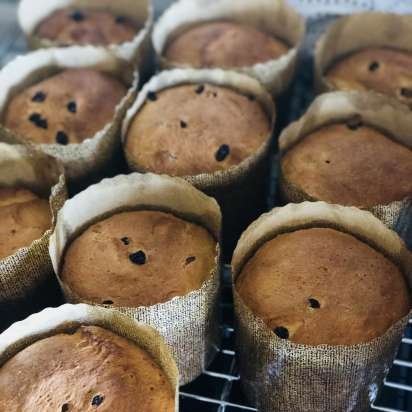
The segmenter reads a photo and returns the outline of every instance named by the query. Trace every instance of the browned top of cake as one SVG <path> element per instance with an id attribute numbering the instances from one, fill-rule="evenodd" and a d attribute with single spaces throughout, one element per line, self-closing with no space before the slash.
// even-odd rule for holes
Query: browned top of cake
<path id="1" fill-rule="evenodd" d="M 189 28 L 178 35 L 169 42 L 164 55 L 173 62 L 198 68 L 203 67 L 246 67 L 276 59 L 288 52 L 288 46 L 282 41 L 253 27 L 234 22 L 219 21 L 203 23 Z"/>
<path id="2" fill-rule="evenodd" d="M 149 93 L 149 98 L 133 120 L 127 134 L 125 146 L 126 155 L 130 163 L 140 170 L 179 176 L 187 176 L 224 170 L 238 164 L 255 153 L 268 138 L 270 127 L 269 119 L 261 105 L 253 96 L 245 96 L 230 89 L 211 85 L 182 85 L 166 89 L 157 94 Z"/>
<path id="3" fill-rule="evenodd" d="M 30 191 L 25 189 L 0 188 L 0 259 L 6 258 L 14 253 L 19 249 L 30 245 L 33 241 L 42 237 L 47 230 L 51 228 L 52 222 L 50 207 L 48 201 L 40 198 Z"/>
<path id="4" fill-rule="evenodd" d="M 63 281 L 79 296 L 89 301 L 130 307 L 147 306 L 167 301 L 176 296 L 183 296 L 192 291 L 200 288 L 215 266 L 216 250 L 216 242 L 207 230 L 195 224 L 185 221 L 170 214 L 156 211 L 135 211 L 120 213 L 91 226 L 71 243 L 65 256 L 61 276 Z"/>
<path id="5" fill-rule="evenodd" d="M 119 44 L 133 40 L 140 28 L 137 24 L 126 17 L 121 15 L 115 15 L 109 11 L 101 10 L 80 10 L 69 8 L 57 10 L 41 22 L 35 30 L 36 35 L 42 38 L 57 42 L 62 45 L 71 45 L 75 44 L 82 45 L 88 44 L 97 45 L 102 45 Z"/>
<path id="6" fill-rule="evenodd" d="M 412 107 L 412 53 L 410 52 L 385 48 L 368 48 L 352 54 L 336 62 L 327 72 L 326 76 L 329 82 L 336 88 L 342 90 L 373 90 L 396 98 Z"/>
<path id="7" fill-rule="evenodd" d="M 113 119 L 116 107 L 127 92 L 126 88 L 119 80 L 105 73 L 89 69 L 68 69 L 36 84 L 24 90 L 13 97 L 8 104 L 3 121 L 5 126 L 27 139 L 36 143 L 59 144 L 77 143 L 92 137 Z"/>
<path id="8" fill-rule="evenodd" d="M 313 228 L 280 235 L 264 244 L 246 264 L 236 282 L 236 288 L 246 304 L 281 338 L 290 340 L 297 343 L 313 345 L 325 344 L 336 345 L 348 345 L 366 342 L 382 335 L 395 323 L 407 314 L 411 305 L 409 292 L 404 278 L 398 267 L 374 249 L 350 235 L 332 229 L 322 228 Z"/>
<path id="9" fill-rule="evenodd" d="M 174 391 L 166 376 L 149 354 L 131 341 L 102 328 L 94 326 L 82 326 L 74 333 L 63 333 L 39 340 L 18 353 L 0 368 L 0 410 L 11 412 L 31 411 L 54 412 L 88 411 L 111 412 L 129 412 L 137 409 L 143 412 L 174 412 Z"/>
<path id="10" fill-rule="evenodd" d="M 350 120 L 347 124 L 337 124 L 325 126 L 307 136 L 294 147 L 289 150 L 283 158 L 281 165 L 284 179 L 312 198 L 338 204 L 355 206 L 367 208 L 381 204 L 387 204 L 393 201 L 401 200 L 412 194 L 412 151 L 405 146 L 397 143 L 375 129 L 365 126 L 358 126 Z"/>

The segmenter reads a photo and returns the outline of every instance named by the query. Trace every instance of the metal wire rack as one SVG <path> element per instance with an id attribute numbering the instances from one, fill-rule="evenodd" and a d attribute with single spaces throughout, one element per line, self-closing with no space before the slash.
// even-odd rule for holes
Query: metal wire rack
<path id="1" fill-rule="evenodd" d="M 243 397 L 237 367 L 234 338 L 233 309 L 229 267 L 224 268 L 221 304 L 221 323 L 222 343 L 215 359 L 206 371 L 195 381 L 181 388 L 180 399 L 180 412 L 235 412 L 258 411 Z M 328 23 L 338 14 L 370 9 L 381 9 L 412 12 L 412 0 L 289 0 L 309 17 L 307 35 L 300 59 L 300 70 L 293 88 L 288 121 L 294 120 L 302 113 L 313 98 L 312 87 L 312 73 L 308 68 L 312 67 L 312 51 L 315 40 Z M 407 328 L 396 359 L 377 401 L 370 411 L 393 412 L 412 412 L 412 320 Z M 0 67 L 16 55 L 26 51 L 24 40 L 16 24 L 16 0 L 0 0 Z M 410 216 L 404 216 L 399 231 L 412 248 L 412 220 Z M 158 13 L 172 0 L 154 0 Z M 269 199 L 269 208 L 276 203 L 276 194 L 273 190 Z M 277 178 L 273 175 L 272 182 Z"/>

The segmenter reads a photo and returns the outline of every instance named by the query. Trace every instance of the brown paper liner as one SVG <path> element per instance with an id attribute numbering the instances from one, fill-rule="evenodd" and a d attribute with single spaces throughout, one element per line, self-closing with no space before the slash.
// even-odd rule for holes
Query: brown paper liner
<path id="1" fill-rule="evenodd" d="M 230 88 L 245 95 L 254 95 L 266 112 L 271 123 L 270 131 L 264 144 L 258 149 L 256 153 L 237 165 L 226 170 L 192 176 L 184 176 L 183 178 L 205 193 L 216 198 L 222 208 L 223 218 L 223 232 L 224 252 L 229 259 L 238 238 L 247 225 L 265 209 L 266 193 L 266 181 L 268 174 L 273 132 L 276 120 L 276 109 L 270 96 L 258 82 L 252 78 L 235 72 L 224 71 L 220 69 L 205 70 L 181 69 L 177 69 L 169 71 L 165 71 L 152 78 L 140 91 L 134 104 L 128 111 L 122 125 L 122 141 L 125 149 L 127 134 L 131 121 L 145 103 L 149 91 L 158 92 L 164 89 L 181 84 L 192 84 L 207 83 Z M 128 153 L 124 150 L 129 169 L 140 172 L 145 172 L 144 168 L 128 157 Z"/>
<path id="2" fill-rule="evenodd" d="M 119 44 L 113 44 L 106 46 L 100 46 L 119 57 L 135 64 L 139 69 L 140 73 L 150 73 L 152 70 L 152 56 L 153 52 L 151 42 L 151 33 L 153 24 L 154 14 L 153 7 L 150 0 L 77 0 L 45 0 L 36 3 L 34 8 L 32 0 L 22 0 L 19 5 L 18 12 L 18 19 L 20 27 L 26 36 L 29 47 L 33 49 L 56 47 L 62 47 L 67 45 L 54 41 L 39 37 L 35 32 L 38 25 L 55 11 L 62 8 L 71 7 L 78 7 L 82 9 L 102 9 L 110 11 L 117 15 L 124 15 L 143 26 L 132 41 Z"/>
<path id="3" fill-rule="evenodd" d="M 364 123 L 381 131 L 397 142 L 412 150 L 412 138 L 410 132 L 412 128 L 412 118 L 407 107 L 394 99 L 372 92 L 347 92 L 339 91 L 325 94 L 318 97 L 311 105 L 307 111 L 298 121 L 293 123 L 283 131 L 279 139 L 280 152 L 282 156 L 310 133 L 325 125 L 345 121 L 359 115 Z M 380 219 L 390 228 L 394 228 L 403 212 L 412 206 L 412 194 L 406 198 L 383 205 L 376 205 L 368 210 Z M 281 196 L 286 203 L 297 203 L 307 200 L 314 201 L 323 199 L 315 199 L 287 179 L 280 170 L 280 182 Z"/>
<path id="4" fill-rule="evenodd" d="M 287 89 L 294 76 L 297 60 L 298 50 L 303 39 L 305 30 L 304 19 L 290 6 L 283 0 L 276 1 L 270 0 L 216 0 L 212 2 L 203 0 L 179 0 L 169 7 L 156 23 L 153 32 L 152 39 L 153 45 L 162 69 L 183 68 L 189 67 L 168 60 L 163 54 L 169 40 L 178 33 L 193 25 L 209 21 L 227 19 L 255 27 L 285 41 L 290 47 L 289 52 L 278 59 L 256 64 L 254 66 L 237 68 L 224 68 L 246 74 L 259 80 L 273 96 L 278 96 Z"/>
<path id="5" fill-rule="evenodd" d="M 142 175 L 135 173 L 130 175 L 120 175 L 111 179 L 106 179 L 82 192 L 67 202 L 59 214 L 55 231 L 50 240 L 50 253 L 54 268 L 66 299 L 72 303 L 82 302 L 92 304 L 96 303 L 86 301 L 77 295 L 59 278 L 62 262 L 67 245 L 82 231 L 95 222 L 115 213 L 126 210 L 160 210 L 172 213 L 187 220 L 192 221 L 206 228 L 218 241 L 220 234 L 221 217 L 219 208 L 214 199 L 208 197 L 181 179 L 151 174 Z M 220 267 L 219 248 L 217 248 L 216 265 L 207 278 L 201 288 L 181 297 L 176 297 L 167 302 L 145 307 L 112 307 L 133 318 L 151 325 L 159 331 L 170 346 L 179 367 L 181 384 L 188 383 L 202 373 L 214 357 L 219 339 L 217 314 Z"/>
<path id="6" fill-rule="evenodd" d="M 60 333 L 71 333 L 79 327 L 85 325 L 99 326 L 130 340 L 149 354 L 157 365 L 162 369 L 174 390 L 175 396 L 175 412 L 178 412 L 178 392 L 179 380 L 178 371 L 173 357 L 164 341 L 158 333 L 148 326 L 134 321 L 116 311 L 91 306 L 83 304 L 75 305 L 66 304 L 57 308 L 48 308 L 39 313 L 34 314 L 22 321 L 15 323 L 0 336 L 0 367 L 12 357 L 35 342 Z"/>
<path id="7" fill-rule="evenodd" d="M 119 104 L 113 117 L 102 130 L 80 143 L 66 145 L 50 144 L 38 144 L 37 147 L 46 153 L 59 159 L 63 164 L 69 181 L 80 182 L 92 176 L 101 177 L 109 166 L 120 150 L 119 134 L 122 119 L 135 97 L 138 80 L 138 76 L 131 65 L 124 60 L 117 58 L 111 53 L 106 50 L 92 47 L 72 47 L 62 49 L 49 49 L 39 50 L 16 58 L 0 71 L 0 120 L 2 116 L 10 98 L 24 89 L 62 70 L 70 68 L 90 68 L 105 72 L 116 77 L 129 87 L 127 94 Z M 23 137 L 6 128 L 0 123 L 0 140 L 12 143 L 29 141 Z"/>
<path id="8" fill-rule="evenodd" d="M 8 145 L 0 142 L 0 187 L 26 187 L 41 196 L 49 199 L 52 216 L 52 226 L 43 235 L 40 239 L 35 240 L 29 245 L 18 250 L 12 255 L 0 260 L 0 307 L 3 306 L 6 312 L 8 305 L 20 303 L 22 306 L 35 289 L 40 286 L 47 280 L 52 278 L 53 270 L 48 252 L 49 237 L 54 227 L 58 211 L 62 206 L 67 197 L 63 168 L 56 160 L 38 151 L 19 145 Z M 3 314 L 0 318 L 0 324 L 5 321 L 3 309 Z"/>
<path id="9" fill-rule="evenodd" d="M 336 87 L 326 79 L 325 75 L 328 69 L 336 62 L 340 59 L 352 53 L 366 48 L 375 47 L 386 47 L 404 50 L 412 52 L 412 44 L 411 40 L 412 34 L 412 15 L 403 15 L 390 13 L 374 12 L 363 12 L 339 18 L 336 22 L 335 21 L 319 39 L 315 48 L 314 61 L 315 87 L 319 93 L 336 90 Z"/>
<path id="10" fill-rule="evenodd" d="M 235 311 L 238 330 L 237 339 L 237 347 L 239 351 L 241 382 L 249 399 L 256 404 L 260 412 L 305 412 L 309 411 L 340 412 L 364 412 L 370 410 L 370 404 L 374 401 L 386 375 L 391 367 L 405 328 L 412 312 L 392 326 L 384 335 L 364 344 L 341 346 L 320 345 L 316 346 L 298 344 L 278 338 L 245 304 L 234 287 Z M 233 276 L 234 282 L 247 261 L 263 243 L 282 233 L 312 227 L 330 227 L 353 235 L 380 251 L 400 267 L 410 287 L 412 286 L 412 256 L 398 236 L 386 227 L 370 213 L 355 208 L 327 204 L 323 202 L 307 202 L 299 204 L 290 204 L 282 208 L 275 209 L 264 215 L 252 224 L 242 236 L 234 253 L 233 266 Z"/>

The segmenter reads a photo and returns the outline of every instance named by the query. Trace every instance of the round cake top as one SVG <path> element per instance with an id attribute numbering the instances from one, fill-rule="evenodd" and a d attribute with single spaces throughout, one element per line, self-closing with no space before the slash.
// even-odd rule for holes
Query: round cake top
<path id="1" fill-rule="evenodd" d="M 349 345 L 368 342 L 382 335 L 395 323 L 409 312 L 411 305 L 409 291 L 405 280 L 398 267 L 370 246 L 351 235 L 333 229 L 323 228 L 310 228 L 279 235 L 262 245 L 244 267 L 236 282 L 236 288 L 246 305 L 272 329 L 276 335 L 283 339 L 289 339 L 296 343 L 312 345 L 328 344 L 333 345 Z"/>
<path id="2" fill-rule="evenodd" d="M 125 144 L 126 157 L 138 170 L 169 174 L 173 176 L 190 176 L 224 170 L 236 165 L 255 153 L 268 138 L 271 126 L 268 117 L 260 103 L 252 96 L 243 95 L 227 88 L 206 84 L 181 85 L 166 89 L 158 93 L 149 93 L 147 101 L 134 118 L 127 133 Z"/>
<path id="3" fill-rule="evenodd" d="M 29 411 L 58 412 L 83 411 L 133 411 L 139 404 L 139 410 L 147 412 L 174 412 L 174 394 L 173 389 L 165 374 L 146 351 L 138 347 L 135 343 L 98 326 L 81 326 L 73 333 L 63 333 L 39 340 L 16 354 L 0 368 L 0 396 L 2 409 L 10 412 Z"/>
<path id="4" fill-rule="evenodd" d="M 165 51 L 165 57 L 174 63 L 191 66 L 197 68 L 213 67 L 228 68 L 235 68 L 246 67 L 276 59 L 287 53 L 289 48 L 286 43 L 253 27 L 234 22 L 222 21 L 215 21 L 196 25 L 187 29 L 170 40 Z"/>
<path id="5" fill-rule="evenodd" d="M 102 45 L 119 44 L 133 40 L 140 28 L 137 24 L 125 16 L 121 15 L 117 15 L 105 10 L 99 10 L 66 8 L 57 10 L 41 22 L 35 30 L 36 35 L 42 38 L 57 42 L 63 45 Z"/>
<path id="6" fill-rule="evenodd" d="M 165 302 L 176 296 L 183 296 L 192 291 L 199 289 L 211 273 L 216 264 L 216 242 L 206 229 L 196 224 L 177 218 L 171 214 L 158 211 L 134 211 L 118 213 L 91 226 L 71 243 L 65 254 L 60 278 L 80 297 L 88 301 L 126 307 L 148 306 Z"/>
<path id="7" fill-rule="evenodd" d="M 42 237 L 47 230 L 51 228 L 52 222 L 50 207 L 48 201 L 40 198 L 30 191 L 25 189 L 5 188 L 0 188 L 0 259 L 3 259 L 13 254 L 19 249 L 30 245 L 33 241 Z"/>
<path id="8" fill-rule="evenodd" d="M 356 118 L 352 118 L 345 124 L 336 124 L 324 126 L 305 137 L 285 154 L 281 162 L 282 173 L 285 181 L 292 184 L 311 198 L 337 204 L 367 208 L 382 204 L 386 204 L 404 199 L 412 194 L 412 150 L 396 142 L 377 130 L 364 125 Z"/>
<path id="9" fill-rule="evenodd" d="M 412 106 L 412 52 L 383 48 L 368 48 L 354 53 L 341 59 L 331 66 L 326 74 L 327 80 L 336 88 L 340 90 L 373 90 L 396 98 L 406 104 Z"/>
<path id="10" fill-rule="evenodd" d="M 27 88 L 10 99 L 4 115 L 3 122 L 6 127 L 27 139 L 37 143 L 66 145 L 70 143 L 79 143 L 88 138 L 92 137 L 113 119 L 116 107 L 127 92 L 126 87 L 118 80 L 112 76 L 105 73 L 90 69 L 67 69 L 40 82 Z"/>

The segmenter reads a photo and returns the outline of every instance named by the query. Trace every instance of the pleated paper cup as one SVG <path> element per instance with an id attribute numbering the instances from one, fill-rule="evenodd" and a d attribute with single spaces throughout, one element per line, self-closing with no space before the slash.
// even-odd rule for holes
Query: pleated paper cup
<path id="1" fill-rule="evenodd" d="M 63 163 L 69 181 L 78 183 L 93 177 L 98 178 L 104 176 L 105 169 L 110 167 L 115 158 L 120 155 L 120 142 L 119 135 L 122 118 L 134 99 L 138 81 L 138 76 L 130 64 L 124 60 L 117 58 L 107 50 L 91 47 L 72 47 L 63 49 L 49 49 L 32 52 L 26 55 L 17 57 L 0 71 L 0 140 L 8 142 L 29 142 L 26 138 L 20 136 L 4 126 L 1 121 L 10 98 L 32 85 L 66 69 L 79 68 L 95 69 L 104 72 L 117 78 L 128 88 L 128 92 L 119 103 L 111 120 L 106 124 L 104 128 L 80 143 L 74 143 L 66 145 L 52 144 L 38 144 L 39 149 L 50 155 L 55 157 Z"/>
<path id="2" fill-rule="evenodd" d="M 375 12 L 363 12 L 340 18 L 329 27 L 326 31 L 319 39 L 316 45 L 314 58 L 315 87 L 319 93 L 338 89 L 337 85 L 332 84 L 325 76 L 330 67 L 339 60 L 353 53 L 366 48 L 377 47 L 383 47 L 402 50 L 412 53 L 412 15 L 403 15 L 391 13 Z"/>
<path id="3" fill-rule="evenodd" d="M 299 344 L 278 338 L 248 307 L 237 292 L 234 284 L 235 314 L 237 326 L 237 347 L 239 351 L 241 383 L 249 399 L 257 405 L 259 412 L 305 412 L 309 411 L 364 412 L 369 410 L 371 404 L 375 399 L 386 375 L 391 367 L 411 313 L 393 325 L 381 336 L 367 343 L 344 346 L 334 346 L 324 345 L 314 346 Z M 275 209 L 264 215 L 251 225 L 242 236 L 234 253 L 233 265 L 233 278 L 235 282 L 246 263 L 262 244 L 282 233 L 315 227 L 329 227 L 353 235 L 385 255 L 401 269 L 410 288 L 412 287 L 412 256 L 400 238 L 370 213 L 355 208 L 327 204 L 323 202 L 305 202 L 300 204 L 290 204 L 282 208 Z"/>
<path id="4" fill-rule="evenodd" d="M 288 52 L 279 58 L 247 67 L 232 68 L 228 67 L 222 69 L 237 71 L 256 78 L 262 83 L 273 96 L 278 96 L 286 90 L 294 76 L 299 48 L 304 36 L 305 28 L 304 19 L 290 6 L 284 0 L 235 0 L 179 0 L 169 7 L 156 23 L 153 31 L 152 40 L 154 48 L 162 69 L 181 68 L 188 67 L 169 60 L 164 56 L 165 50 L 171 39 L 189 27 L 206 22 L 220 20 L 228 20 L 252 26 L 286 42 L 290 48 Z"/>
<path id="5" fill-rule="evenodd" d="M 318 97 L 312 104 L 304 115 L 297 121 L 293 123 L 283 131 L 279 139 L 279 146 L 282 157 L 291 149 L 308 135 L 321 127 L 335 123 L 344 122 L 355 117 L 365 124 L 383 132 L 396 142 L 412 150 L 412 117 L 408 108 L 396 100 L 373 92 L 349 92 L 339 91 L 325 94 Z M 412 205 L 412 193 L 405 198 L 385 204 L 379 204 L 367 209 L 391 228 L 395 228 L 400 218 Z M 313 201 L 325 199 L 315 199 L 287 178 L 281 171 L 280 182 L 281 195 L 285 203 L 296 203 L 308 200 Z"/>
<path id="6" fill-rule="evenodd" d="M 275 106 L 271 97 L 259 82 L 249 76 L 219 69 L 205 69 L 201 70 L 187 69 L 174 69 L 176 70 L 165 71 L 155 76 L 143 87 L 134 103 L 127 113 L 122 125 L 122 138 L 123 148 L 128 165 L 131 170 L 143 173 L 147 171 L 144 167 L 134 161 L 128 154 L 126 149 L 127 134 L 132 121 L 144 105 L 150 92 L 159 92 L 165 89 L 184 84 L 210 84 L 231 89 L 237 92 L 248 96 L 253 95 L 262 106 L 268 117 L 270 124 L 270 131 L 265 141 L 253 156 L 248 157 L 240 163 L 225 170 L 190 176 L 181 176 L 186 180 L 205 193 L 216 198 L 222 210 L 223 216 L 223 247 L 225 256 L 230 256 L 238 238 L 247 225 L 256 218 L 265 210 L 267 183 L 269 172 L 269 159 L 272 150 L 273 134 L 277 117 Z"/>
<path id="7" fill-rule="evenodd" d="M 103 328 L 131 341 L 150 355 L 153 360 L 166 376 L 174 391 L 175 403 L 175 412 L 179 411 L 178 389 L 179 385 L 179 378 L 176 364 L 169 349 L 159 334 L 149 326 L 134 321 L 117 311 L 82 304 L 74 305 L 66 304 L 57 308 L 48 308 L 39 313 L 34 314 L 22 321 L 16 323 L 0 335 L 0 368 L 11 358 L 34 343 L 58 334 L 67 333 L 71 334 L 82 326 L 97 326 Z"/>
<path id="8" fill-rule="evenodd" d="M 62 166 L 54 159 L 38 151 L 23 146 L 0 143 L 0 187 L 8 187 L 27 188 L 42 197 L 49 199 L 52 221 L 51 227 L 40 238 L 35 240 L 30 244 L 19 249 L 11 255 L 0 260 L 0 330 L 13 320 L 25 315 L 36 306 L 47 301 L 47 296 L 38 296 L 47 283 L 54 282 L 53 269 L 48 251 L 49 238 L 55 224 L 57 214 L 67 197 L 66 185 Z"/>
<path id="9" fill-rule="evenodd" d="M 98 302 L 88 302 L 73 291 L 60 277 L 65 252 L 69 244 L 83 231 L 92 224 L 116 213 L 133 210 L 157 210 L 171 213 L 188 221 L 196 223 L 205 228 L 219 241 L 221 220 L 220 210 L 214 199 L 208 197 L 183 180 L 160 175 L 135 173 L 130 175 L 120 175 L 111 179 L 106 179 L 96 185 L 90 187 L 67 202 L 59 214 L 55 231 L 51 237 L 50 246 L 50 253 L 54 269 L 59 279 L 64 295 L 68 302 L 96 304 Z M 161 333 L 170 347 L 179 367 L 181 384 L 185 384 L 200 375 L 214 357 L 219 340 L 217 312 L 220 278 L 220 252 L 217 246 L 215 268 L 206 275 L 206 279 L 200 289 L 191 292 L 184 296 L 176 297 L 166 302 L 150 306 L 134 307 L 112 307 L 139 321 L 149 324 Z"/>
<path id="10" fill-rule="evenodd" d="M 153 24 L 154 13 L 152 5 L 150 0 L 64 0 L 45 0 L 34 2 L 31 0 L 21 0 L 18 9 L 18 22 L 26 37 L 29 47 L 33 49 L 68 46 L 64 44 L 52 40 L 39 37 L 36 32 L 38 25 L 56 11 L 65 8 L 93 9 L 109 11 L 116 15 L 124 16 L 139 24 L 141 28 L 132 41 L 105 46 L 101 46 L 119 57 L 137 65 L 141 73 L 151 71 L 152 57 L 151 33 Z"/>

